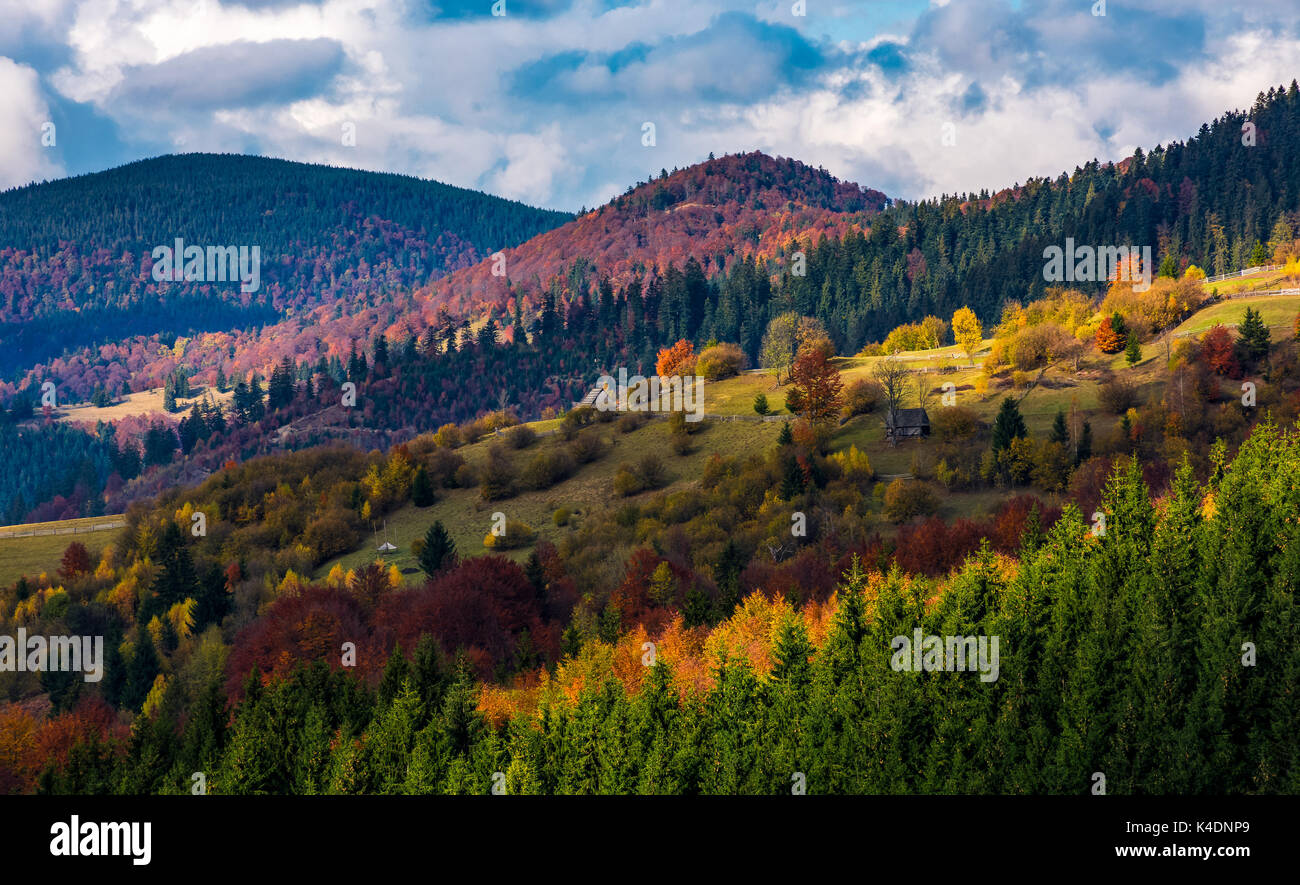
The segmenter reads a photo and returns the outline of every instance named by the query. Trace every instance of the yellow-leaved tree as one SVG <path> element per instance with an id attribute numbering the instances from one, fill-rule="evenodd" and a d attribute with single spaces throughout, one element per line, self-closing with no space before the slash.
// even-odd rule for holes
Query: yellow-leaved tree
<path id="1" fill-rule="evenodd" d="M 963 306 L 954 313 L 952 320 L 952 332 L 956 343 L 967 356 L 973 366 L 973 357 L 983 339 L 983 331 L 980 322 L 975 314 L 969 307 Z"/>

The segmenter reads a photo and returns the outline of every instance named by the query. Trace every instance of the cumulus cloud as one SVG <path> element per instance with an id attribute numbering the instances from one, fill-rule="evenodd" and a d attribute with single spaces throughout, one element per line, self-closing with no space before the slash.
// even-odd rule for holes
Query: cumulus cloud
<path id="1" fill-rule="evenodd" d="M 259 43 L 240 41 L 192 50 L 157 64 L 134 66 L 125 70 L 108 101 L 192 111 L 292 102 L 321 92 L 340 70 L 344 60 L 343 45 L 337 40 L 319 38 L 308 40 L 278 39 Z"/>
<path id="2" fill-rule="evenodd" d="M 50 149 L 57 147 L 58 131 L 51 119 L 49 107 L 41 91 L 37 71 L 6 57 L 0 57 L 0 189 L 21 185 L 40 179 L 59 177 L 63 171 L 53 157 Z"/>
<path id="3" fill-rule="evenodd" d="M 588 101 L 613 102 L 647 98 L 713 102 L 752 101 L 782 89 L 796 88 L 826 63 L 821 49 L 791 27 L 764 23 L 741 13 L 724 13 L 702 30 L 683 36 L 670 36 L 654 45 L 637 43 L 616 52 L 596 53 L 568 52 L 520 67 L 512 76 L 513 95 L 554 102 Z"/>
<path id="4" fill-rule="evenodd" d="M 45 93 L 116 123 L 118 143 L 105 156 L 146 155 L 163 150 L 235 150 L 426 176 L 558 208 L 598 204 L 659 169 L 697 162 L 708 153 L 759 149 L 799 158 L 852 180 L 907 198 L 1008 186 L 1031 175 L 1052 175 L 1093 158 L 1120 159 L 1138 146 L 1187 137 L 1217 113 L 1252 104 L 1256 93 L 1295 77 L 1300 44 L 1293 0 L 1259 0 L 1238 11 L 1219 0 L 1109 0 L 1105 17 L 1081 0 L 906 0 L 870 5 L 842 0 L 808 3 L 806 16 L 793 15 L 791 0 L 505 0 L 505 16 L 493 16 L 489 0 L 60 0 L 19 4 L 9 25 L 0 24 L 0 50 L 28 67 L 23 87 L 0 100 L 13 103 Z M 5 37 L 37 48 L 29 58 L 8 51 Z M 640 142 L 644 122 L 657 125 L 655 147 Z M 945 124 L 956 134 L 956 147 L 944 145 Z M 46 155 L 19 152 L 29 165 Z M 351 126 L 354 144 L 340 137 Z"/>

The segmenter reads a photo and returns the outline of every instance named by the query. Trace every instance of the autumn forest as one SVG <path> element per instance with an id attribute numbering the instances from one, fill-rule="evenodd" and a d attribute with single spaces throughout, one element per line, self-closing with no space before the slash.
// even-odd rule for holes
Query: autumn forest
<path id="1" fill-rule="evenodd" d="M 1300 89 L 1294 81 L 1206 124 L 1192 137 L 993 191 L 903 201 L 794 160 L 746 151 L 655 172 L 600 207 L 565 214 L 422 179 L 230 154 L 177 154 L 0 193 L 0 575 L 0 635 L 102 637 L 102 677 L 21 665 L 0 641 L 0 794 L 222 794 L 1017 794 L 1222 795 L 1300 793 L 1300 605 L 1300 152 Z M 261 244 L 261 289 L 151 276 L 152 248 L 174 241 Z M 1043 254 L 1065 242 L 1149 245 L 1150 262 L 1121 261 L 1097 279 L 1048 280 Z M 596 385 L 618 373 L 702 383 L 700 408 L 640 409 Z"/>

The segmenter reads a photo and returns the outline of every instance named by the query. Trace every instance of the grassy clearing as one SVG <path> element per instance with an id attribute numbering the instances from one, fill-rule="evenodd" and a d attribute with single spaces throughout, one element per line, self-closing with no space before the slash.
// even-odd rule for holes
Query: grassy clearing
<path id="1" fill-rule="evenodd" d="M 169 414 L 164 408 L 164 388 L 157 388 L 128 394 L 118 403 L 105 407 L 97 407 L 87 404 L 62 408 L 56 412 L 56 420 L 94 425 L 98 421 L 111 422 L 138 415 L 148 416 L 152 415 L 169 416 L 178 419 L 188 413 L 190 404 L 210 394 L 214 402 L 227 407 L 233 396 L 233 390 L 222 393 L 210 387 L 195 386 L 193 395 L 178 401 L 179 411 Z"/>
<path id="2" fill-rule="evenodd" d="M 0 526 L 0 541 L 7 533 L 14 532 L 42 531 L 49 529 L 54 529 L 59 531 L 75 529 L 80 532 L 92 527 L 124 521 L 125 517 L 121 514 L 78 518 L 46 522 L 18 524 L 14 525 Z"/>
<path id="3" fill-rule="evenodd" d="M 316 569 L 316 577 L 322 577 L 339 563 L 346 571 L 377 560 L 402 569 L 411 583 L 423 580 L 410 547 L 437 520 L 442 520 L 462 555 L 478 555 L 488 552 L 482 544 L 491 527 L 494 512 L 504 513 L 508 519 L 524 521 L 538 532 L 538 538 L 554 542 L 573 529 L 590 513 L 642 497 L 616 498 L 612 490 L 614 475 L 622 463 L 634 463 L 648 453 L 658 454 L 665 463 L 670 482 L 666 489 L 672 491 L 694 485 L 712 454 L 728 456 L 762 452 L 775 443 L 780 423 L 706 421 L 693 436 L 693 450 L 683 457 L 671 452 L 667 421 L 655 419 L 630 434 L 619 433 L 612 423 L 596 425 L 611 447 L 601 459 L 582 467 L 569 479 L 546 491 L 527 491 L 508 499 L 484 503 L 477 488 L 439 490 L 438 500 L 427 509 L 408 505 L 387 516 L 387 540 L 399 548 L 395 553 L 379 554 L 375 548 L 385 539 L 382 527 L 377 540 L 368 537 L 360 550 L 335 558 Z M 520 471 L 539 450 L 566 445 L 558 435 L 543 437 L 529 449 L 510 452 L 515 468 Z M 491 439 L 457 450 L 471 464 L 481 464 L 486 458 Z M 558 508 L 568 508 L 572 518 L 567 526 L 556 526 L 553 516 Z M 504 552 L 517 562 L 527 558 L 533 545 Z"/>
<path id="4" fill-rule="evenodd" d="M 1284 274 L 1282 270 L 1273 270 L 1207 284 L 1205 288 L 1208 293 L 1217 293 L 1223 295 L 1236 294 L 1248 291 L 1291 288 L 1297 285 L 1296 280 Z"/>
<path id="5" fill-rule="evenodd" d="M 17 528 L 24 531 L 34 528 L 63 528 L 121 521 L 121 516 L 109 516 L 26 525 L 19 527 L 0 527 L 0 584 L 10 584 L 23 575 L 35 577 L 43 572 L 53 574 L 59 566 L 64 551 L 74 540 L 84 544 L 93 558 L 99 554 L 105 546 L 118 540 L 125 531 L 124 527 L 74 534 L 41 535 L 15 538 L 2 536 L 7 529 Z"/>
<path id="6" fill-rule="evenodd" d="M 1248 306 L 1260 312 L 1265 324 L 1271 327 L 1273 340 L 1278 341 L 1293 335 L 1295 317 L 1300 311 L 1300 296 L 1260 296 L 1236 298 L 1215 304 L 1198 312 L 1183 322 L 1175 331 L 1175 335 L 1200 334 L 1217 324 L 1234 326 L 1240 323 Z"/>
<path id="7" fill-rule="evenodd" d="M 704 386 L 704 410 L 707 414 L 756 416 L 753 407 L 755 397 L 760 393 L 765 394 L 771 414 L 787 414 L 785 406 L 785 395 L 788 385 L 777 387 L 772 372 L 765 370 L 757 370 L 715 382 L 706 382 Z"/>

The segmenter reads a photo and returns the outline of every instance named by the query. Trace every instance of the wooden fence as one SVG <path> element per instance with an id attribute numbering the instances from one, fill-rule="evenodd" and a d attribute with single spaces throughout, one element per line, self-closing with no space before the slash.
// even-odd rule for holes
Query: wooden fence
<path id="1" fill-rule="evenodd" d="M 43 528 L 35 527 L 24 530 L 20 527 L 0 531 L 0 539 L 8 539 L 28 537 L 85 534 L 125 527 L 127 523 L 123 520 L 104 522 L 87 525 Z"/>

